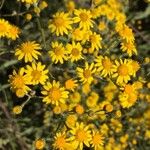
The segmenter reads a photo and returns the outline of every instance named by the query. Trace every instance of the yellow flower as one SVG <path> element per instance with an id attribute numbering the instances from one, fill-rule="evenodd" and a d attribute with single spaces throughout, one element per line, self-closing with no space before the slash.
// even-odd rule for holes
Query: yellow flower
<path id="1" fill-rule="evenodd" d="M 76 10 L 74 11 L 75 17 L 72 19 L 74 19 L 74 23 L 79 23 L 79 28 L 81 28 L 85 30 L 89 30 L 91 26 L 92 28 L 93 26 L 93 21 L 91 20 L 92 16 L 90 11 L 85 9 L 78 9 L 80 10 Z"/>
<path id="2" fill-rule="evenodd" d="M 22 111 L 22 106 L 18 105 L 14 107 L 13 108 L 13 113 L 16 114 L 20 114 Z"/>
<path id="3" fill-rule="evenodd" d="M 125 93 L 121 93 L 119 96 L 119 100 L 122 107 L 124 108 L 128 108 L 134 105 L 137 99 L 137 95 L 134 93 L 127 94 Z"/>
<path id="4" fill-rule="evenodd" d="M 17 26 L 11 25 L 9 29 L 8 34 L 7 36 L 13 40 L 15 40 L 19 37 L 20 31 L 20 30 Z"/>
<path id="5" fill-rule="evenodd" d="M 57 12 L 54 16 L 53 14 L 53 20 L 50 22 L 49 26 L 49 30 L 50 29 L 52 33 L 56 33 L 57 36 L 67 34 L 68 36 L 69 32 L 70 31 L 67 31 L 72 29 L 71 24 L 74 22 L 72 22 L 70 17 L 69 19 L 69 15 L 68 13 L 60 12 L 61 13 Z"/>
<path id="6" fill-rule="evenodd" d="M 1 18 L 0 19 L 0 38 L 3 37 L 7 36 L 8 32 L 10 28 L 10 26 L 9 22 Z"/>
<path id="7" fill-rule="evenodd" d="M 119 31 L 119 33 L 122 38 L 123 39 L 127 41 L 125 42 L 134 42 L 135 38 L 134 40 L 134 36 L 131 28 L 130 29 L 127 25 L 123 25 L 125 26 Z"/>
<path id="8" fill-rule="evenodd" d="M 77 120 L 77 116 L 74 114 L 72 115 L 68 115 L 66 119 L 66 122 L 65 122 L 67 126 L 67 127 L 71 128 L 75 126 Z"/>
<path id="9" fill-rule="evenodd" d="M 81 101 L 81 97 L 80 93 L 76 92 L 74 92 L 74 93 L 70 95 L 70 99 L 72 103 L 79 103 Z"/>
<path id="10" fill-rule="evenodd" d="M 120 62 L 116 60 L 115 63 L 117 65 L 114 66 L 116 74 L 115 72 L 112 76 L 113 77 L 117 77 L 116 83 L 120 85 L 120 84 L 127 83 L 130 79 L 130 75 L 132 75 L 132 69 L 131 64 L 126 58 L 124 61 L 120 59 Z"/>
<path id="11" fill-rule="evenodd" d="M 83 106 L 79 104 L 77 106 L 76 104 L 75 110 L 77 114 L 82 115 L 84 112 L 85 111 Z"/>
<path id="12" fill-rule="evenodd" d="M 66 7 L 70 14 L 71 13 L 74 11 L 75 7 L 75 2 L 71 0 L 69 0 L 69 3 L 67 0 L 66 5 Z"/>
<path id="13" fill-rule="evenodd" d="M 89 97 L 88 97 L 86 101 L 86 105 L 91 108 L 95 107 L 97 104 L 99 97 L 99 95 L 97 93 L 93 92 L 92 91 Z"/>
<path id="14" fill-rule="evenodd" d="M 45 70 L 45 65 L 42 65 L 41 62 L 36 63 L 38 64 L 32 63 L 32 65 L 31 66 L 27 65 L 26 67 L 27 69 L 25 71 L 27 75 L 31 77 L 31 83 L 34 85 L 36 85 L 40 83 L 41 84 L 45 84 L 45 82 L 48 78 L 47 74 L 48 72 L 47 68 L 45 71 L 44 68 Z"/>
<path id="15" fill-rule="evenodd" d="M 84 31 L 78 28 L 77 28 L 73 30 L 72 33 L 72 40 L 77 41 L 82 41 L 84 36 Z"/>
<path id="16" fill-rule="evenodd" d="M 77 73 L 79 77 L 81 82 L 86 83 L 86 82 L 90 84 L 91 84 L 91 83 L 93 80 L 94 79 L 92 75 L 96 72 L 96 68 L 94 68 L 94 64 L 93 62 L 90 66 L 86 61 L 85 66 L 85 68 L 84 69 L 77 67 Z"/>
<path id="17" fill-rule="evenodd" d="M 20 60 L 24 58 L 24 59 L 26 63 L 28 62 L 32 62 L 34 58 L 35 59 L 37 60 L 38 59 L 38 55 L 42 55 L 41 54 L 38 50 L 41 50 L 41 48 L 39 44 L 34 41 L 27 41 L 29 42 L 25 42 L 20 45 L 19 48 L 18 47 L 15 51 L 15 55 L 19 58 L 17 59 Z"/>
<path id="18" fill-rule="evenodd" d="M 98 50 L 102 48 L 101 42 L 102 38 L 101 38 L 100 34 L 96 34 L 94 31 L 92 34 L 92 31 L 89 37 L 89 42 L 90 40 L 92 50 L 96 50 L 94 49 Z"/>
<path id="19" fill-rule="evenodd" d="M 65 88 L 68 90 L 75 91 L 73 90 L 77 87 L 78 83 L 77 85 L 77 80 L 69 79 L 65 82 Z"/>
<path id="20" fill-rule="evenodd" d="M 66 92 L 64 87 L 60 87 L 60 83 L 55 81 L 55 79 L 52 83 L 52 84 L 49 82 L 47 82 L 47 84 L 43 86 L 45 90 L 43 91 L 42 92 L 43 95 L 45 95 L 45 98 L 43 98 L 43 102 L 47 102 L 45 103 L 48 104 L 50 103 L 57 106 L 62 103 L 66 103 L 65 102 L 68 97 L 69 92 L 67 90 Z"/>
<path id="21" fill-rule="evenodd" d="M 104 77 L 108 76 L 109 74 L 109 76 L 113 74 L 115 70 L 113 67 L 114 65 L 112 61 L 110 60 L 111 59 L 106 56 L 102 57 L 104 56 L 98 56 L 95 60 L 96 64 L 94 65 L 97 67 L 97 71 L 102 73 L 100 74 Z"/>
<path id="22" fill-rule="evenodd" d="M 106 30 L 106 25 L 104 21 L 101 21 L 98 26 L 98 28 L 100 31 L 104 31 L 105 28 Z"/>
<path id="23" fill-rule="evenodd" d="M 72 128 L 73 129 L 69 132 L 73 135 L 68 139 L 73 142 L 71 143 L 75 148 L 79 150 L 83 150 L 83 144 L 84 144 L 88 147 L 90 146 L 91 136 L 91 131 L 90 131 L 88 126 L 86 126 L 82 123 L 76 123 L 76 126 Z"/>
<path id="24" fill-rule="evenodd" d="M 103 135 L 98 132 L 99 131 L 95 132 L 93 129 L 91 144 L 93 145 L 90 147 L 94 147 L 94 150 L 100 150 L 101 148 L 104 144 L 104 139 Z"/>
<path id="25" fill-rule="evenodd" d="M 133 93 L 137 93 L 136 88 L 134 84 L 127 84 L 122 88 L 120 88 L 124 90 L 122 91 L 127 94 Z"/>
<path id="26" fill-rule="evenodd" d="M 132 74 L 134 78 L 136 75 L 136 73 L 140 68 L 139 62 L 132 60 L 130 60 L 132 69 Z"/>
<path id="27" fill-rule="evenodd" d="M 59 62 L 62 64 L 63 64 L 64 60 L 67 60 L 67 56 L 65 55 L 69 52 L 65 51 L 65 50 L 62 43 L 54 42 L 52 42 L 51 47 L 52 45 L 52 49 L 50 52 L 49 50 L 49 54 L 52 60 L 55 64 Z"/>
<path id="28" fill-rule="evenodd" d="M 15 94 L 19 97 L 22 97 L 30 91 L 30 88 L 26 85 L 29 85 L 31 81 L 31 78 L 26 75 L 25 74 L 24 68 L 22 68 L 18 71 L 18 75 L 14 69 L 13 73 L 14 74 L 9 76 L 9 81 L 11 85 L 11 89 L 15 92 L 17 93 Z"/>
<path id="29" fill-rule="evenodd" d="M 45 147 L 45 143 L 44 139 L 37 139 L 35 142 L 35 148 L 39 150 L 41 150 Z"/>
<path id="30" fill-rule="evenodd" d="M 67 50 L 70 55 L 71 62 L 77 61 L 81 59 L 83 59 L 82 54 L 82 47 L 80 43 L 78 42 L 79 43 L 72 42 L 72 44 L 67 44 L 66 47 Z"/>
<path id="31" fill-rule="evenodd" d="M 134 52 L 137 56 L 137 51 L 134 43 L 132 42 L 122 42 L 121 45 L 121 49 L 123 52 L 127 52 L 127 54 L 131 57 L 133 54 Z"/>
<path id="32" fill-rule="evenodd" d="M 66 134 L 64 133 L 58 132 L 60 133 L 56 133 L 56 137 L 55 135 L 54 140 L 53 147 L 56 149 L 61 150 L 65 150 L 69 147 L 72 146 L 68 143 L 68 139 L 66 138 Z"/>

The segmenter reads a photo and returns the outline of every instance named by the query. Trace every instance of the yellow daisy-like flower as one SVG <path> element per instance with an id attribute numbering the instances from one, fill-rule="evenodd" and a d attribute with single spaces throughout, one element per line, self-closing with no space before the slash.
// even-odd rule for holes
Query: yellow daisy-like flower
<path id="1" fill-rule="evenodd" d="M 102 47 L 101 43 L 102 39 L 100 35 L 101 34 L 97 34 L 94 32 L 93 34 L 92 31 L 89 37 L 89 40 L 91 44 L 91 47 L 94 51 L 94 49 L 98 50 L 102 48 Z"/>
<path id="2" fill-rule="evenodd" d="M 72 29 L 71 24 L 73 23 L 71 19 L 70 17 L 69 19 L 69 14 L 67 13 L 61 12 L 57 12 L 54 16 L 53 14 L 53 19 L 54 20 L 50 21 L 49 28 L 50 29 L 52 33 L 56 33 L 57 36 L 67 34 L 68 36 L 69 32 L 70 31 L 67 31 Z"/>
<path id="3" fill-rule="evenodd" d="M 71 146 L 68 142 L 68 139 L 66 137 L 66 133 L 62 133 L 60 132 L 55 134 L 57 135 L 54 137 L 54 141 L 53 146 L 55 149 L 61 150 L 65 150 Z"/>
<path id="4" fill-rule="evenodd" d="M 133 93 L 128 94 L 124 93 L 121 93 L 119 96 L 119 100 L 122 107 L 124 108 L 128 108 L 134 105 L 137 100 L 137 94 Z"/>
<path id="5" fill-rule="evenodd" d="M 46 96 L 43 98 L 43 102 L 46 102 L 46 104 L 50 104 L 50 103 L 57 106 L 61 103 L 65 103 L 65 102 L 68 97 L 69 92 L 67 90 L 66 92 L 64 87 L 60 87 L 60 83 L 55 81 L 55 79 L 52 83 L 52 85 L 50 82 L 46 82 L 48 83 L 42 87 L 44 87 L 44 91 L 40 92 L 44 95 Z"/>
<path id="6" fill-rule="evenodd" d="M 11 25 L 9 29 L 8 34 L 7 36 L 13 40 L 15 40 L 19 37 L 20 31 L 20 30 L 17 26 Z"/>
<path id="7" fill-rule="evenodd" d="M 92 144 L 92 147 L 94 147 L 94 150 L 100 150 L 104 144 L 104 139 L 103 135 L 98 132 L 99 131 L 95 132 L 93 129 L 91 144 Z"/>
<path id="8" fill-rule="evenodd" d="M 15 55 L 19 58 L 17 59 L 20 60 L 24 58 L 24 59 L 26 63 L 28 62 L 32 62 L 35 58 L 36 60 L 38 59 L 38 55 L 42 55 L 41 54 L 38 50 L 41 50 L 41 48 L 39 44 L 34 41 L 27 41 L 29 42 L 25 42 L 20 45 L 19 48 L 18 47 L 15 51 Z"/>
<path id="9" fill-rule="evenodd" d="M 76 126 L 72 128 L 73 129 L 69 132 L 73 135 L 68 139 L 73 142 L 71 143 L 75 149 L 82 150 L 83 150 L 83 144 L 84 144 L 88 147 L 90 146 L 91 136 L 91 131 L 89 130 L 89 126 L 86 126 L 82 123 L 78 124 L 80 123 L 76 123 Z"/>
<path id="10" fill-rule="evenodd" d="M 120 85 L 126 83 L 130 80 L 130 75 L 132 75 L 132 69 L 131 64 L 126 58 L 124 61 L 120 59 L 120 62 L 116 60 L 115 63 L 117 65 L 114 66 L 115 72 L 115 73 L 111 76 L 116 78 L 117 76 L 117 78 L 116 83 Z"/>
<path id="11" fill-rule="evenodd" d="M 27 65 L 26 67 L 27 69 L 25 71 L 27 75 L 31 77 L 31 83 L 34 85 L 36 85 L 40 83 L 41 84 L 45 84 L 45 82 L 48 78 L 47 73 L 49 72 L 47 71 L 49 70 L 45 69 L 45 65 L 42 65 L 41 62 L 36 63 L 38 64 L 32 63 L 31 67 L 30 65 Z"/>
<path id="12" fill-rule="evenodd" d="M 9 22 L 1 18 L 0 19 L 0 38 L 3 37 L 7 36 L 8 32 L 10 28 L 10 26 Z"/>
<path id="13" fill-rule="evenodd" d="M 77 28 L 73 30 L 72 33 L 72 40 L 75 41 L 82 41 L 84 36 L 84 31 L 78 28 Z"/>
<path id="14" fill-rule="evenodd" d="M 35 142 L 35 148 L 38 150 L 42 150 L 45 146 L 46 144 L 44 139 L 37 139 Z"/>
<path id="15" fill-rule="evenodd" d="M 126 84 L 125 86 L 120 89 L 123 90 L 124 93 L 128 94 L 133 93 L 137 93 L 136 88 L 137 87 L 133 84 Z"/>
<path id="16" fill-rule="evenodd" d="M 122 38 L 123 39 L 127 41 L 125 42 L 133 42 L 135 40 L 134 37 L 133 33 L 131 27 L 130 29 L 127 25 L 123 25 L 125 26 L 119 31 L 119 33 Z"/>
<path id="17" fill-rule="evenodd" d="M 68 79 L 65 83 L 65 88 L 68 90 L 74 91 L 74 89 L 78 86 L 77 81 L 78 80 Z"/>
<path id="18" fill-rule="evenodd" d="M 72 19 L 74 19 L 74 23 L 79 23 L 79 28 L 81 28 L 85 30 L 89 30 L 91 26 L 92 29 L 93 25 L 93 22 L 91 18 L 92 18 L 91 12 L 89 10 L 83 9 L 78 9 L 80 10 L 75 10 L 74 13 L 76 16 Z"/>
<path id="19" fill-rule="evenodd" d="M 83 59 L 82 54 L 82 47 L 80 43 L 71 42 L 73 43 L 71 44 L 67 44 L 66 47 L 67 50 L 70 55 L 71 62 L 77 61 L 81 59 Z"/>
<path id="20" fill-rule="evenodd" d="M 113 74 L 115 70 L 113 67 L 114 65 L 112 61 L 110 60 L 111 59 L 106 56 L 102 57 L 104 56 L 98 56 L 95 60 L 96 63 L 95 66 L 98 67 L 97 71 L 102 73 L 100 74 L 104 77 L 108 76 L 109 74 L 109 76 Z"/>
<path id="21" fill-rule="evenodd" d="M 137 55 L 137 51 L 134 43 L 132 42 L 122 42 L 121 45 L 121 49 L 122 51 L 127 53 L 130 57 L 134 54 L 133 53 Z"/>
<path id="22" fill-rule="evenodd" d="M 14 69 L 13 74 L 14 75 L 9 75 L 9 80 L 11 87 L 11 88 L 15 93 L 16 91 L 16 95 L 19 97 L 22 97 L 30 91 L 30 88 L 26 85 L 29 85 L 31 81 L 31 78 L 29 76 L 25 75 L 25 71 L 24 68 L 21 68 L 18 72 L 18 74 Z"/>
<path id="23" fill-rule="evenodd" d="M 132 69 L 132 74 L 134 78 L 136 75 L 136 73 L 140 68 L 139 62 L 132 60 L 130 60 Z"/>
<path id="24" fill-rule="evenodd" d="M 101 21 L 98 26 L 98 28 L 100 31 L 104 31 L 106 28 L 106 23 L 103 21 Z"/>
<path id="25" fill-rule="evenodd" d="M 96 68 L 94 68 L 94 64 L 93 62 L 90 66 L 87 62 L 85 64 L 85 68 L 83 69 L 79 67 L 77 67 L 76 71 L 77 69 L 77 73 L 79 77 L 81 82 L 86 83 L 86 82 L 90 84 L 91 84 L 91 83 L 93 80 L 93 76 L 92 75 L 96 72 Z"/>
<path id="26" fill-rule="evenodd" d="M 65 51 L 65 50 L 62 43 L 54 42 L 52 42 L 51 47 L 52 45 L 52 49 L 50 52 L 49 50 L 49 54 L 52 60 L 55 64 L 59 62 L 62 64 L 63 64 L 64 60 L 67 60 L 67 56 L 65 55 L 69 52 Z"/>

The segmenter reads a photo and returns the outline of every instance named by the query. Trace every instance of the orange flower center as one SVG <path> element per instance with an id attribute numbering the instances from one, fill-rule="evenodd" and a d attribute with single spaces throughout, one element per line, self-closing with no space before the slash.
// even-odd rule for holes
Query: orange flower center
<path id="1" fill-rule="evenodd" d="M 65 83 L 65 85 L 66 89 L 70 89 L 74 88 L 74 81 L 70 79 L 71 80 L 67 80 Z"/>
<path id="2" fill-rule="evenodd" d="M 34 49 L 33 45 L 30 43 L 23 43 L 21 49 L 24 53 L 32 53 Z"/>
<path id="3" fill-rule="evenodd" d="M 73 56 L 77 56 L 81 53 L 80 52 L 77 48 L 73 48 L 71 53 L 72 53 Z"/>
<path id="4" fill-rule="evenodd" d="M 53 87 L 49 92 L 49 96 L 52 100 L 57 101 L 61 98 L 61 92 L 59 88 Z"/>
<path id="5" fill-rule="evenodd" d="M 80 17 L 81 21 L 86 22 L 88 19 L 88 15 L 85 13 L 80 13 Z"/>
<path id="6" fill-rule="evenodd" d="M 33 80 L 39 80 L 42 74 L 41 71 L 35 70 L 33 70 L 31 75 L 32 75 Z"/>
<path id="7" fill-rule="evenodd" d="M 83 130 L 78 130 L 76 134 L 76 137 L 78 141 L 83 142 L 86 138 L 86 132 Z"/>
<path id="8" fill-rule="evenodd" d="M 100 134 L 96 134 L 94 135 L 92 140 L 94 145 L 98 145 L 101 144 L 102 146 L 103 141 L 102 140 L 102 136 Z"/>
<path id="9" fill-rule="evenodd" d="M 112 61 L 111 63 L 110 59 L 103 59 L 102 62 L 103 67 L 107 70 L 110 70 L 112 66 Z"/>
<path id="10" fill-rule="evenodd" d="M 132 85 L 128 84 L 127 84 L 124 89 L 125 93 L 129 94 L 133 92 L 133 88 Z"/>
<path id="11" fill-rule="evenodd" d="M 87 70 L 84 70 L 83 74 L 85 78 L 89 78 L 91 75 L 91 71 L 89 69 L 85 69 Z"/>
<path id="12" fill-rule="evenodd" d="M 123 64 L 119 66 L 118 69 L 118 74 L 121 76 L 127 76 L 129 72 L 127 65 Z"/>
<path id="13" fill-rule="evenodd" d="M 57 148 L 61 149 L 62 147 L 63 149 L 66 144 L 65 138 L 62 136 L 60 137 L 58 137 L 56 141 L 56 144 Z"/>
<path id="14" fill-rule="evenodd" d="M 61 27 L 64 23 L 64 19 L 60 17 L 56 17 L 54 20 L 54 23 L 56 27 Z"/>
<path id="15" fill-rule="evenodd" d="M 54 50 L 54 53 L 58 56 L 62 55 L 63 53 L 62 49 L 60 47 L 56 47 Z"/>
<path id="16" fill-rule="evenodd" d="M 13 81 L 13 83 L 12 81 L 13 87 L 18 88 L 22 88 L 25 84 L 24 85 L 24 80 L 22 76 L 18 75 L 17 74 Z"/>
<path id="17" fill-rule="evenodd" d="M 89 37 L 91 42 L 94 43 L 96 42 L 96 36 L 94 35 L 90 35 L 90 37 Z"/>

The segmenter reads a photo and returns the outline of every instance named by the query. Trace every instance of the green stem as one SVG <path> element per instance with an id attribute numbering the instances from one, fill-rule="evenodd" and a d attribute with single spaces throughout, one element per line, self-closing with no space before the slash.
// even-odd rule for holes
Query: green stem
<path id="1" fill-rule="evenodd" d="M 44 48 L 46 48 L 46 45 L 45 34 L 40 22 L 39 18 L 38 17 L 36 18 L 37 20 L 38 27 L 41 33 L 43 42 L 44 44 Z"/>

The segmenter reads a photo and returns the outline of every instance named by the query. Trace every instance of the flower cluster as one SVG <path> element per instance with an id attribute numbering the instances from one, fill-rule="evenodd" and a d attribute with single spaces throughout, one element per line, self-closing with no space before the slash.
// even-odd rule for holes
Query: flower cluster
<path id="1" fill-rule="evenodd" d="M 93 0 L 91 4 L 84 8 L 79 8 L 74 1 L 67 1 L 66 6 L 64 10 L 58 10 L 47 23 L 51 42 L 47 43 L 45 47 L 34 39 L 23 42 L 18 44 L 15 49 L 15 56 L 23 65 L 18 70 L 14 70 L 12 75 L 8 76 L 12 91 L 20 98 L 28 95 L 28 100 L 34 97 L 41 98 L 46 110 L 44 117 L 44 125 L 50 127 L 52 122 L 56 123 L 56 135 L 54 132 L 51 142 L 54 149 L 65 150 L 82 150 L 86 147 L 90 147 L 96 150 L 110 149 L 121 150 L 126 149 L 130 146 L 136 145 L 136 141 L 137 134 L 126 135 L 127 130 L 123 133 L 124 125 L 124 118 L 129 122 L 126 125 L 132 124 L 133 126 L 139 122 L 137 118 L 131 120 L 129 115 L 133 116 L 134 112 L 128 115 L 129 110 L 138 105 L 142 94 L 146 97 L 146 102 L 149 102 L 149 98 L 142 90 L 145 83 L 139 75 L 141 66 L 137 59 L 138 53 L 136 48 L 134 35 L 132 29 L 126 22 L 126 17 L 122 3 L 118 0 Z M 0 37 L 8 36 L 15 40 L 18 37 L 19 31 L 16 26 L 11 36 L 9 34 L 10 26 L 8 22 L 0 18 Z M 42 149 L 46 143 L 41 140 L 35 143 L 36 149 Z M 27 4 L 33 4 L 38 3 L 37 0 L 21 0 Z M 144 112 L 144 117 L 140 119 L 140 124 L 144 123 L 144 118 L 150 119 L 147 112 Z M 21 107 L 21 111 L 17 110 L 18 106 L 12 111 L 17 114 L 21 113 L 26 101 Z M 144 131 L 146 137 L 150 139 L 150 129 Z M 128 128 L 128 133 L 132 129 L 132 133 L 138 130 L 137 128 L 133 129 Z M 147 122 L 144 129 L 149 127 Z M 145 89 L 149 89 L 149 83 Z"/>

